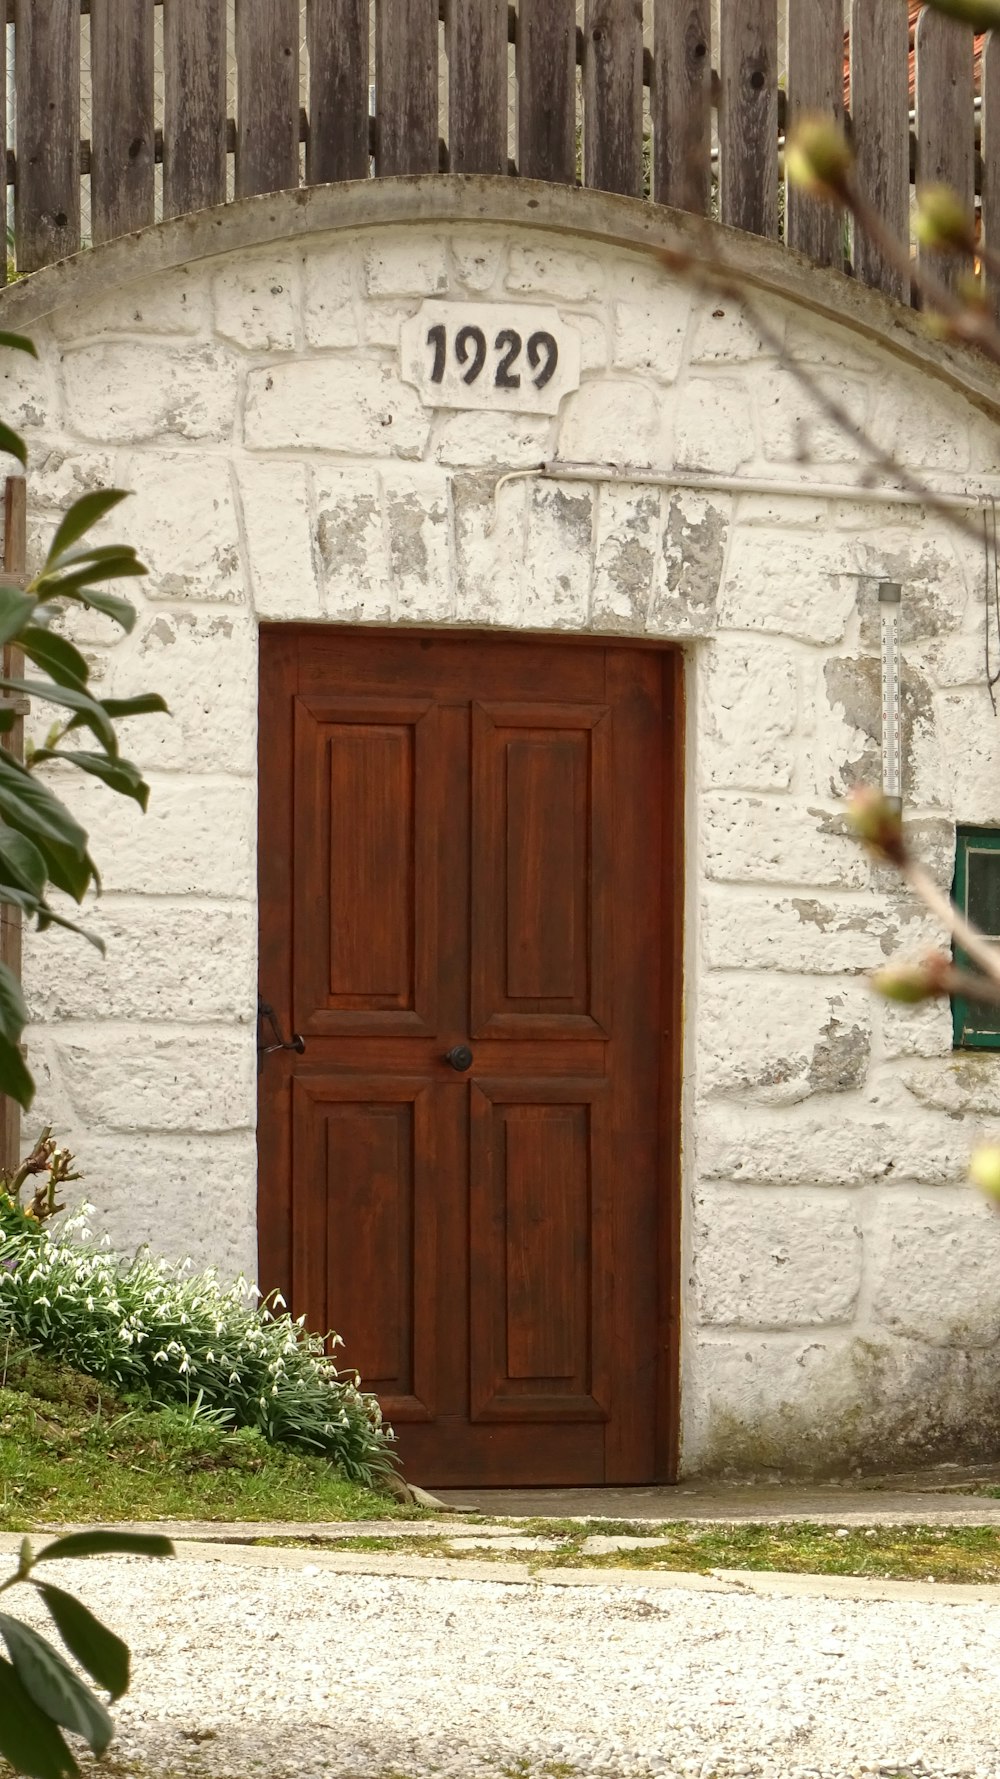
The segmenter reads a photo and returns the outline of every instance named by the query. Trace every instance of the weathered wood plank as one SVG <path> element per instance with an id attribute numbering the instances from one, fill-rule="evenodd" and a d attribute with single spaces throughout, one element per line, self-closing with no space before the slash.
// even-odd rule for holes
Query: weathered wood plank
<path id="1" fill-rule="evenodd" d="M 711 0 L 655 0 L 653 66 L 651 101 L 653 132 L 653 194 L 655 201 L 704 215 L 708 212 L 711 187 Z"/>
<path id="2" fill-rule="evenodd" d="M 387 176 L 439 171 L 438 28 L 438 0 L 376 0 L 376 173 Z"/>
<path id="3" fill-rule="evenodd" d="M 720 166 L 720 215 L 723 222 L 759 235 L 777 237 L 778 225 L 777 4 L 777 0 L 726 0 L 721 14 L 719 132 Z"/>
<path id="4" fill-rule="evenodd" d="M 4 523 L 3 568 L 5 574 L 20 579 L 26 572 L 26 483 L 22 476 L 6 478 L 4 490 Z M 22 972 L 22 921 L 20 911 L 4 903 L 0 908 L 0 959 L 20 982 Z M 0 1095 L 0 1170 L 15 1171 L 20 1161 L 20 1111 L 15 1101 Z M 20 714 L 3 740 L 3 748 L 19 761 L 24 759 L 24 718 Z M 4 677 L 23 678 L 24 666 L 23 650 L 6 644 L 1 652 Z"/>
<path id="5" fill-rule="evenodd" d="M 50 0 L 42 7 L 34 0 L 15 0 L 15 75 L 18 98 L 16 131 L 17 177 L 15 204 L 16 253 L 19 270 L 29 272 L 78 251 L 80 243 L 80 0 Z"/>
<path id="6" fill-rule="evenodd" d="M 909 44 L 907 10 L 898 0 L 850 0 L 850 104 L 859 186 L 888 229 L 904 243 L 909 237 Z M 909 298 L 909 280 L 902 270 L 889 264 L 875 242 L 856 223 L 852 227 L 852 259 L 857 279 L 904 303 Z"/>
<path id="7" fill-rule="evenodd" d="M 226 0 L 164 0 L 164 98 L 163 205 L 165 218 L 186 214 L 224 202 L 226 193 Z"/>
<path id="8" fill-rule="evenodd" d="M 586 0 L 584 36 L 584 183 L 590 187 L 641 197 L 643 190 L 642 114 L 643 100 L 643 25 L 641 0 Z"/>
<path id="9" fill-rule="evenodd" d="M 507 0 L 447 0 L 447 48 L 449 72 L 449 170 L 454 173 L 481 174 L 504 174 L 507 170 L 507 65 L 508 19 Z"/>
<path id="10" fill-rule="evenodd" d="M 236 0 L 235 41 L 237 72 L 237 123 L 235 196 L 239 197 L 296 187 L 299 182 L 299 0 Z"/>
<path id="11" fill-rule="evenodd" d="M 987 37 L 982 58 L 981 166 L 982 170 L 981 210 L 983 243 L 993 253 L 1000 253 L 1000 32 L 994 31 Z M 989 272 L 987 281 L 995 297 L 1000 290 L 1000 276 Z"/>
<path id="12" fill-rule="evenodd" d="M 94 244 L 132 233 L 154 221 L 154 168 L 155 164 L 153 0 L 91 0 L 90 28 L 92 97 L 91 146 L 91 225 Z"/>
<path id="13" fill-rule="evenodd" d="M 307 39 L 309 58 L 309 125 L 306 158 L 306 182 L 316 184 L 369 177 L 369 0 L 308 0 Z"/>
<path id="14" fill-rule="evenodd" d="M 793 0 L 789 7 L 787 61 L 787 128 L 790 132 L 804 115 L 821 114 L 842 127 L 844 115 L 844 21 L 843 0 Z M 810 197 L 791 184 L 786 189 L 786 238 L 789 245 L 805 253 L 819 265 L 844 268 L 844 226 L 842 214 L 832 205 Z"/>
<path id="15" fill-rule="evenodd" d="M 573 184 L 576 176 L 576 28 L 574 0 L 520 0 L 516 54 L 518 90 L 518 171 L 523 177 Z"/>
<path id="16" fill-rule="evenodd" d="M 916 174 L 917 186 L 945 183 L 955 191 L 968 211 L 973 208 L 975 175 L 974 62 L 974 37 L 973 32 L 925 6 L 918 17 L 916 36 Z M 953 284 L 969 268 L 966 262 L 918 248 L 918 265 L 927 267 L 940 280 Z"/>
<path id="17" fill-rule="evenodd" d="M 4 151 L 0 155 L 0 211 L 6 224 L 8 213 L 8 176 L 6 147 L 7 143 L 7 29 L 0 29 L 0 143 Z M 7 245 L 5 236 L 5 248 L 0 265 L 0 285 L 7 283 L 7 269 L 10 250 Z"/>

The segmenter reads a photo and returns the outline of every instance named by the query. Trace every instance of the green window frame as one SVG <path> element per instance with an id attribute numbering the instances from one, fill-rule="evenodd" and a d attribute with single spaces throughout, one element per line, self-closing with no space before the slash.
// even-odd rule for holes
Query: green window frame
<path id="1" fill-rule="evenodd" d="M 958 826 L 956 838 L 956 857 L 953 896 L 960 910 L 984 930 L 987 937 L 1000 943 L 1000 829 Z M 984 1006 L 954 995 L 952 1002 L 954 1046 L 961 1049 L 1000 1050 L 1000 1007 Z M 956 966 L 960 968 L 975 967 L 957 944 L 953 949 Z M 983 911 L 991 899 L 997 908 L 994 920 L 984 922 Z M 987 877 L 980 862 L 989 858 L 994 861 Z M 996 926 L 996 932 L 986 931 L 986 925 Z"/>

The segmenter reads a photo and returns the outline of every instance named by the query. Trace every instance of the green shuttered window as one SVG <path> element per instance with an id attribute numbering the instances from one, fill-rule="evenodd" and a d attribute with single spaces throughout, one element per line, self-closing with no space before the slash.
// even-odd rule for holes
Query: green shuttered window
<path id="1" fill-rule="evenodd" d="M 1000 829 L 958 827 L 954 895 L 959 907 L 986 936 L 1000 943 Z M 959 1048 L 1000 1049 L 1000 1008 L 953 997 L 954 1045 Z M 959 967 L 970 968 L 968 957 L 956 946 L 955 959 Z"/>

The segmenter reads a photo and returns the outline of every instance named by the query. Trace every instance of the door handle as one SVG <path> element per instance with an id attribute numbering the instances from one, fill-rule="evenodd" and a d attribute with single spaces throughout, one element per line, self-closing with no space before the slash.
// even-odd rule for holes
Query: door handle
<path id="1" fill-rule="evenodd" d="M 455 1045 L 445 1055 L 444 1059 L 455 1072 L 465 1072 L 472 1067 L 474 1059 L 473 1051 L 466 1045 Z"/>
<path id="2" fill-rule="evenodd" d="M 306 1050 L 305 1041 L 300 1034 L 293 1034 L 290 1040 L 284 1039 L 275 1010 L 258 995 L 257 1022 L 257 1044 L 258 1074 L 262 1070 L 265 1057 L 280 1050 L 288 1050 L 301 1054 Z M 269 1044 L 265 1041 L 266 1037 L 264 1028 L 269 1023 L 275 1041 Z"/>

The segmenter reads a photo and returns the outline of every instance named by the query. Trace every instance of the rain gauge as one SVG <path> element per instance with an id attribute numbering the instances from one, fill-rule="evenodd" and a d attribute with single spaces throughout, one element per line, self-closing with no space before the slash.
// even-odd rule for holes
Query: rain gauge
<path id="1" fill-rule="evenodd" d="M 898 811 L 902 806 L 902 741 L 900 627 L 901 585 L 887 581 L 879 584 L 879 604 L 881 627 L 882 768 L 882 785 L 883 793 Z"/>

